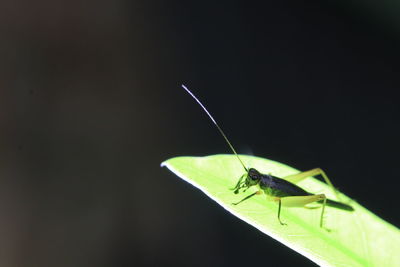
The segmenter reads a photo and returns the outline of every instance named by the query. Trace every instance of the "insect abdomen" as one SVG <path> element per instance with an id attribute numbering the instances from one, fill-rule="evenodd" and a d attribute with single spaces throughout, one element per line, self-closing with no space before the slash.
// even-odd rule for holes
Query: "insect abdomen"
<path id="1" fill-rule="evenodd" d="M 327 198 L 326 205 L 328 206 L 344 210 L 349 211 L 354 211 L 354 208 L 349 205 L 336 201 L 328 199 Z M 324 201 L 318 201 L 321 203 Z"/>

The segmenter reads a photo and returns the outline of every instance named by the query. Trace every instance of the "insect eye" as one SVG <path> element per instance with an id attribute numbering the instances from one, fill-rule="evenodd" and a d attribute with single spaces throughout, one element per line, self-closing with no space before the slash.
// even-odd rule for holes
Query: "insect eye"
<path id="1" fill-rule="evenodd" d="M 250 178 L 251 179 L 255 181 L 260 179 L 259 176 L 259 172 L 253 168 L 249 169 L 248 175 Z"/>

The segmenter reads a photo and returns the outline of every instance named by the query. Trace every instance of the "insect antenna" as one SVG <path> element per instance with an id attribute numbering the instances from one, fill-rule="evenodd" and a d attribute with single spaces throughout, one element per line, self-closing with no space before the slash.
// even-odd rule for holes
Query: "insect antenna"
<path id="1" fill-rule="evenodd" d="M 234 148 L 228 139 L 223 131 L 219 126 L 215 120 L 205 107 L 200 101 L 186 86 L 182 84 L 182 88 L 186 90 L 202 108 L 206 113 L 219 131 L 225 140 L 228 144 L 230 148 L 236 156 L 247 173 L 248 171 L 248 169 L 247 169 L 242 161 Z"/>

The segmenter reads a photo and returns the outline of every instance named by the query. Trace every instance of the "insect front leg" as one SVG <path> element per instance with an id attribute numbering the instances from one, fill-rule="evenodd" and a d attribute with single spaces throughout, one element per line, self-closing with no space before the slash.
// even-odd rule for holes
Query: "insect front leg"
<path id="1" fill-rule="evenodd" d="M 243 178 L 248 174 L 246 173 L 242 175 L 239 179 L 237 183 L 234 188 L 230 189 L 235 191 L 233 192 L 236 194 L 240 193 L 239 192 L 240 186 L 241 182 L 242 184 Z"/>
<path id="2" fill-rule="evenodd" d="M 290 182 L 295 184 L 308 177 L 317 176 L 317 175 L 321 175 L 327 184 L 331 187 L 335 194 L 338 200 L 341 200 L 338 190 L 334 187 L 332 183 L 324 171 L 320 168 L 316 168 L 311 170 L 302 172 L 297 174 L 291 175 L 282 178 Z"/>

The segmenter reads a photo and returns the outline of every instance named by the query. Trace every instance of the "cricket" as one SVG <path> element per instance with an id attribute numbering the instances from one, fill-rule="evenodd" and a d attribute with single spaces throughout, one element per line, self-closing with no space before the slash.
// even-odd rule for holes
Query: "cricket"
<path id="1" fill-rule="evenodd" d="M 245 173 L 241 176 L 235 186 L 231 189 L 236 194 L 242 193 L 251 187 L 255 186 L 257 191 L 248 195 L 239 201 L 231 204 L 237 205 L 257 195 L 267 195 L 266 199 L 277 203 L 278 207 L 277 216 L 278 220 L 281 225 L 286 225 L 280 218 L 282 207 L 293 207 L 316 208 L 307 206 L 309 204 L 316 203 L 321 204 L 317 208 L 322 206 L 319 225 L 322 229 L 325 209 L 326 206 L 339 209 L 350 212 L 354 211 L 353 207 L 347 204 L 327 198 L 325 194 L 313 194 L 303 189 L 295 184 L 306 178 L 320 175 L 324 180 L 332 189 L 339 201 L 340 199 L 339 193 L 323 170 L 318 168 L 283 177 L 277 177 L 270 174 L 264 174 L 253 168 L 247 168 L 221 128 L 211 114 L 195 95 L 183 84 L 182 87 L 201 107 L 209 117 L 224 139 L 244 169 Z"/>

